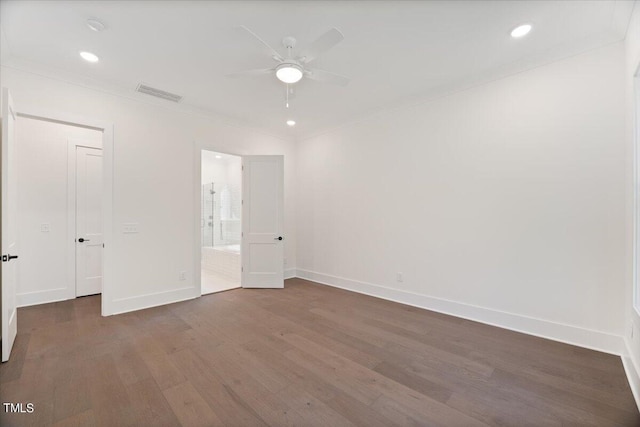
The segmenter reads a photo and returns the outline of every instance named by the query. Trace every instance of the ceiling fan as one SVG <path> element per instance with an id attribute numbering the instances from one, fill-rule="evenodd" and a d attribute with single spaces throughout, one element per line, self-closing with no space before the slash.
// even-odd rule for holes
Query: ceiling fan
<path id="1" fill-rule="evenodd" d="M 265 53 L 278 63 L 274 67 L 241 71 L 232 73 L 227 76 L 232 77 L 254 76 L 268 74 L 274 74 L 279 80 L 288 85 L 296 83 L 303 78 L 344 86 L 348 84 L 350 79 L 341 75 L 327 71 L 308 67 L 308 64 L 343 40 L 344 36 L 338 29 L 334 28 L 325 33 L 313 42 L 305 49 L 301 50 L 297 56 L 293 56 L 293 50 L 296 46 L 296 39 L 289 36 L 283 38 L 282 42 L 287 51 L 286 58 L 282 55 L 246 26 L 240 26 L 256 40 L 260 42 Z M 288 88 L 287 94 L 291 93 Z"/>

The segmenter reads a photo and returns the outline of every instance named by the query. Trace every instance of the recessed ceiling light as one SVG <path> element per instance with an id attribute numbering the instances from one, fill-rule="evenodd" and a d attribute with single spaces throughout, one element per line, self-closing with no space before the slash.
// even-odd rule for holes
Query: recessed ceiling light
<path id="1" fill-rule="evenodd" d="M 523 24 L 518 26 L 511 31 L 511 36 L 515 38 L 519 38 L 524 36 L 528 34 L 531 30 L 533 25 L 529 24 Z"/>
<path id="2" fill-rule="evenodd" d="M 293 120 L 287 120 L 286 123 L 289 126 L 293 126 L 297 123 Z"/>
<path id="3" fill-rule="evenodd" d="M 100 21 L 94 18 L 91 18 L 87 20 L 86 24 L 88 28 L 96 32 L 100 32 L 106 29 L 106 26 Z"/>
<path id="4" fill-rule="evenodd" d="M 288 84 L 292 84 L 297 82 L 303 77 L 303 73 L 301 68 L 294 64 L 286 63 L 279 66 L 276 70 L 276 75 L 279 80 L 283 82 Z"/>
<path id="5" fill-rule="evenodd" d="M 93 63 L 98 62 L 99 60 L 98 56 L 90 52 L 82 51 L 81 53 L 80 51 L 80 56 L 87 61 Z"/>
<path id="6" fill-rule="evenodd" d="M 216 155 L 215 157 L 216 159 L 220 159 L 223 157 L 220 155 Z"/>

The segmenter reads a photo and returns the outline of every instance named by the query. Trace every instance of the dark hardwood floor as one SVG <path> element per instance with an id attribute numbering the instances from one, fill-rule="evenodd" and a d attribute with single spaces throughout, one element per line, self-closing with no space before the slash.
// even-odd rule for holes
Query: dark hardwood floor
<path id="1" fill-rule="evenodd" d="M 385 426 L 402 425 L 467 426 L 640 426 L 639 416 L 619 357 L 567 345 L 300 280 L 287 280 L 285 290 L 235 290 L 175 304 L 102 319 L 99 296 L 19 309 L 19 330 L 11 360 L 0 367 L 0 394 L 2 402 L 34 403 L 35 412 L 18 414 L 0 413 L 1 426 L 267 426 Z"/>

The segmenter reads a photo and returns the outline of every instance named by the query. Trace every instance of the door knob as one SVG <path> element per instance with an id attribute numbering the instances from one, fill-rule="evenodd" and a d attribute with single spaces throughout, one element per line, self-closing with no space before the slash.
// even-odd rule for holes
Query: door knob
<path id="1" fill-rule="evenodd" d="M 81 243 L 86 241 L 90 241 L 89 239 L 79 238 L 78 241 L 79 242 Z"/>
<path id="2" fill-rule="evenodd" d="M 283 237 L 281 236 L 278 237 L 273 239 L 275 240 L 279 240 L 279 241 L 283 240 Z"/>

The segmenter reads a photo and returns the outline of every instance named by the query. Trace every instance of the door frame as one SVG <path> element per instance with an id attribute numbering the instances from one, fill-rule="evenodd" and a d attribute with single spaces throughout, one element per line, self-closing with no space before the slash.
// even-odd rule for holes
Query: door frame
<path id="1" fill-rule="evenodd" d="M 113 192 L 114 170 L 114 125 L 106 121 L 92 119 L 73 114 L 49 110 L 16 108 L 16 115 L 20 117 L 51 122 L 102 131 L 103 173 L 103 190 L 102 199 L 104 248 L 103 253 L 103 279 L 101 301 L 101 316 L 108 316 L 114 314 L 112 306 L 113 296 L 111 285 L 113 266 L 113 237 L 114 233 L 113 224 Z M 73 233 L 73 238 L 68 241 L 74 243 L 73 256 L 74 260 L 73 264 L 75 269 L 75 228 L 72 228 L 67 234 Z M 74 279 L 73 295 L 68 298 L 75 298 L 75 281 Z M 70 242 L 65 250 L 69 253 Z M 74 227 L 75 227 L 75 206 L 74 207 Z M 18 136 L 17 144 L 21 143 Z M 72 276 L 75 278 L 75 271 Z M 67 225 L 69 228 L 69 219 Z"/>
<path id="2" fill-rule="evenodd" d="M 83 147 L 102 150 L 102 146 L 89 141 L 70 137 L 67 141 L 67 209 L 68 213 L 67 220 L 67 253 L 68 257 L 67 266 L 67 299 L 72 299 L 77 297 L 77 276 L 76 268 L 77 264 L 76 243 L 76 232 L 77 216 L 76 201 L 77 191 L 76 178 L 77 166 L 76 162 L 77 158 L 77 147 Z"/>
<path id="3" fill-rule="evenodd" d="M 214 143 L 209 143 L 194 141 L 194 164 L 193 187 L 194 205 L 193 229 L 194 245 L 193 258 L 194 262 L 193 267 L 193 276 L 195 292 L 195 297 L 202 297 L 201 269 L 202 259 L 201 239 L 200 235 L 201 231 L 201 203 L 200 198 L 202 185 L 201 181 L 202 169 L 202 151 L 205 150 L 235 156 L 242 158 L 243 154 L 222 149 Z M 240 258 L 242 267 L 242 238 L 240 245 L 241 245 Z M 242 287 L 242 276 L 241 274 L 240 286 Z M 242 184 L 243 175 L 241 176 L 241 188 Z M 241 219 L 241 229 L 242 227 L 242 217 Z"/>

